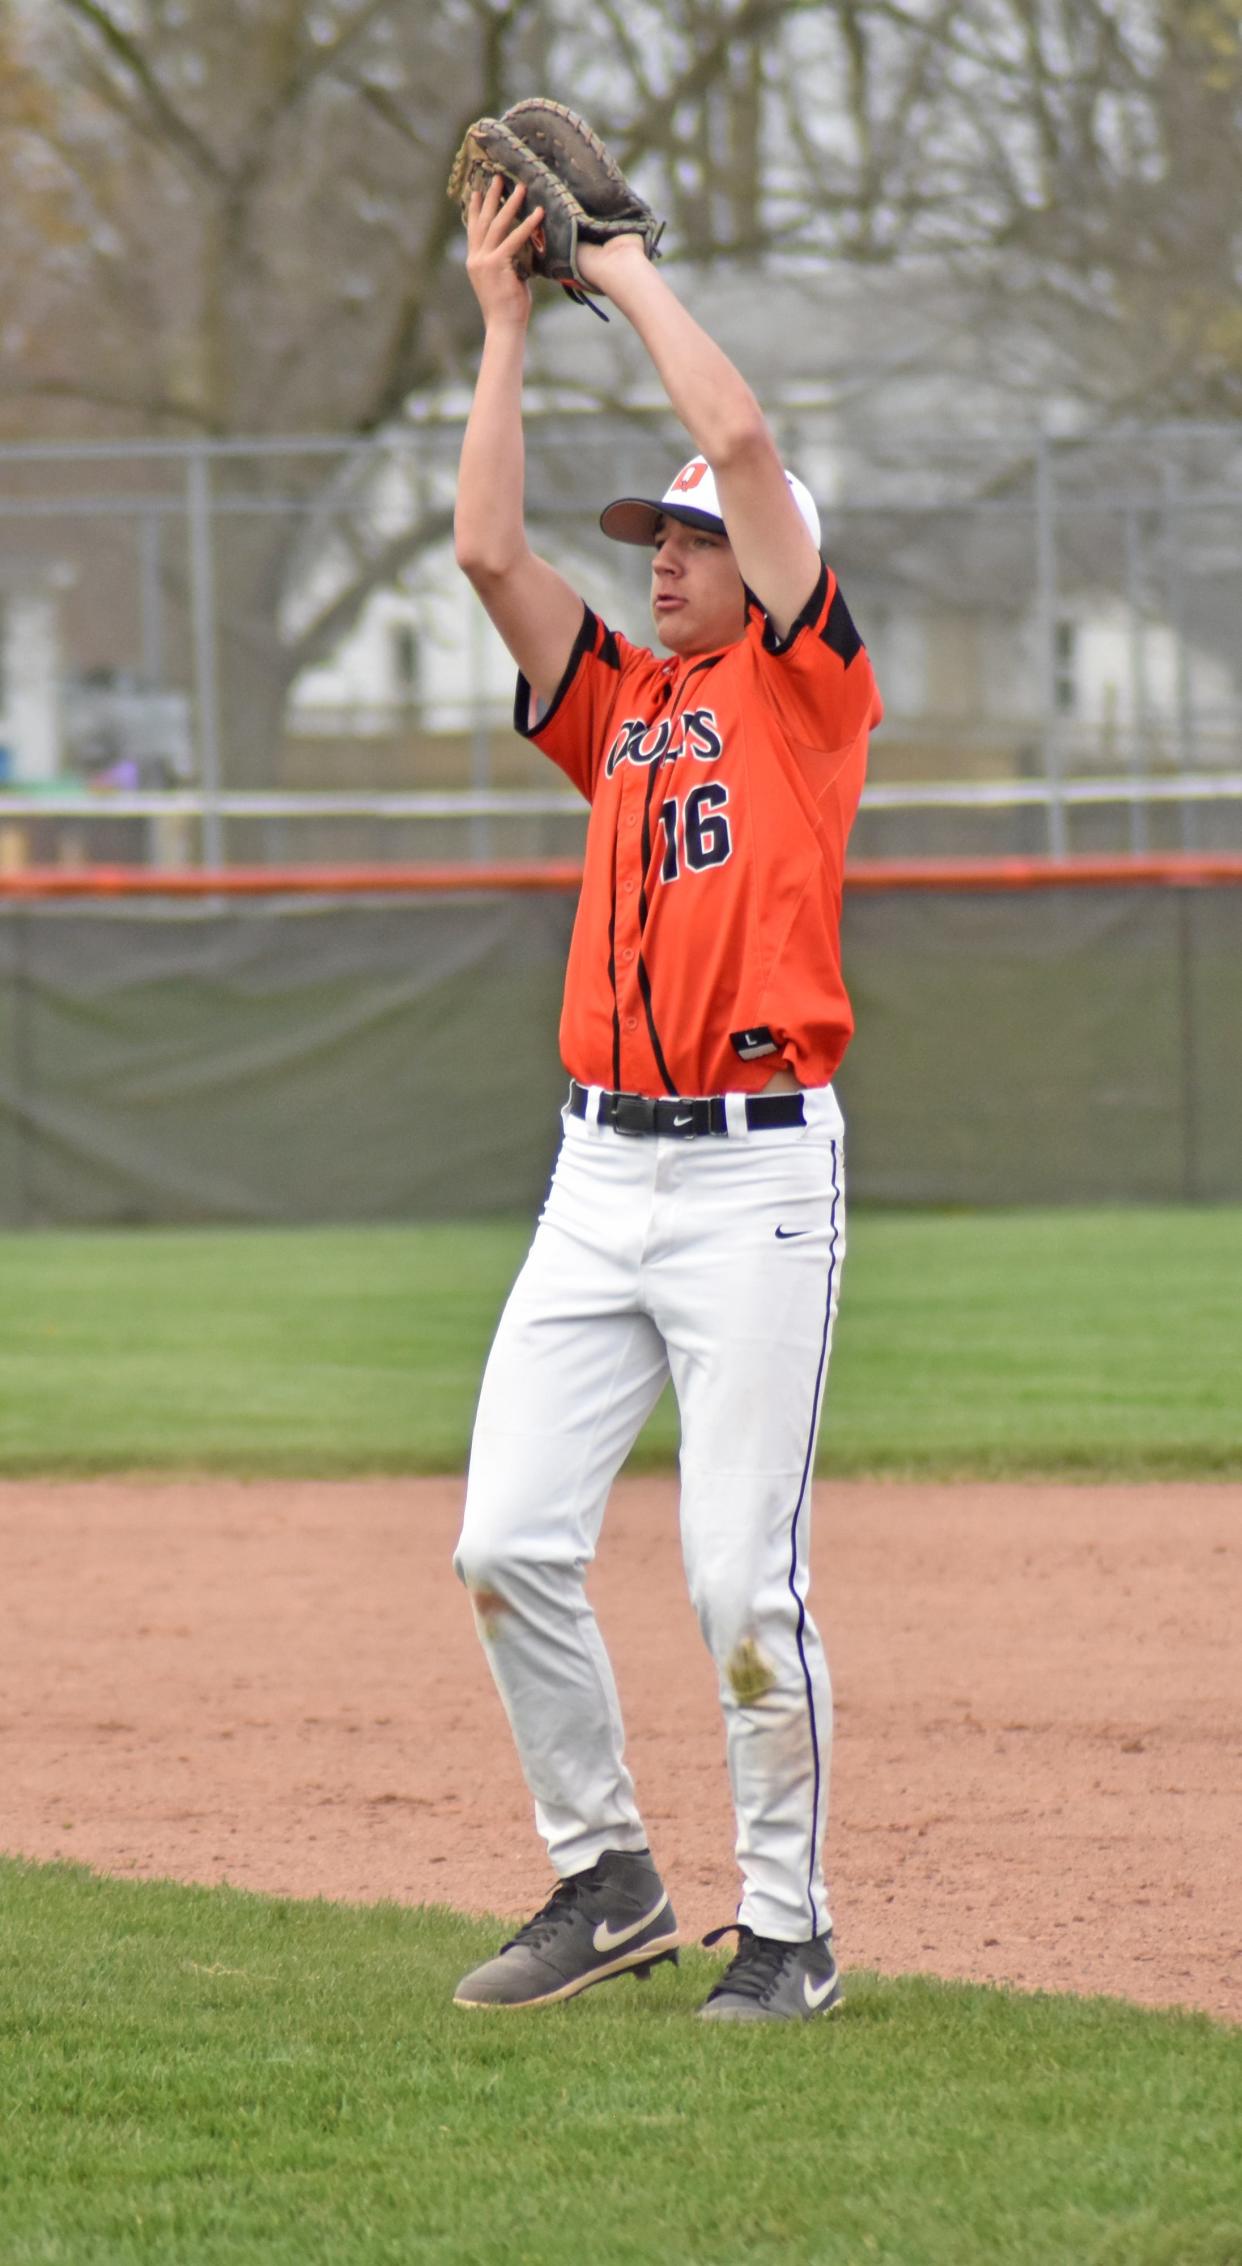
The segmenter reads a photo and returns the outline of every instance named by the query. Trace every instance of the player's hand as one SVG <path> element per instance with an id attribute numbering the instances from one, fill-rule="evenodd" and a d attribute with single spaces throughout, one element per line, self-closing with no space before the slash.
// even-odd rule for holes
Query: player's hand
<path id="1" fill-rule="evenodd" d="M 642 236 L 634 234 L 616 236 L 597 244 L 578 242 L 577 266 L 583 278 L 593 289 L 610 297 L 624 288 L 624 279 L 651 270 Z"/>
<path id="2" fill-rule="evenodd" d="M 503 195 L 503 182 L 497 174 L 483 195 L 473 192 L 468 205 L 466 271 L 486 322 L 513 322 L 525 326 L 531 311 L 531 288 L 515 263 L 543 220 L 543 206 L 536 206 L 525 216 L 521 211 L 526 189 L 520 182 L 506 199 Z"/>

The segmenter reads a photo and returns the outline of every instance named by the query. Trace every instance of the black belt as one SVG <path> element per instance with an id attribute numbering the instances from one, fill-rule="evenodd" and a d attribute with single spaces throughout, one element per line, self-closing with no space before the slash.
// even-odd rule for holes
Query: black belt
<path id="1" fill-rule="evenodd" d="M 683 1139 L 709 1135 L 728 1136 L 725 1097 L 650 1097 L 631 1093 L 604 1091 L 599 1095 L 597 1122 L 625 1135 L 655 1135 Z M 801 1126 L 806 1122 L 801 1092 L 778 1092 L 747 1096 L 745 1104 L 746 1123 L 751 1130 Z M 571 1079 L 568 1106 L 571 1116 L 587 1120 L 590 1090 Z"/>

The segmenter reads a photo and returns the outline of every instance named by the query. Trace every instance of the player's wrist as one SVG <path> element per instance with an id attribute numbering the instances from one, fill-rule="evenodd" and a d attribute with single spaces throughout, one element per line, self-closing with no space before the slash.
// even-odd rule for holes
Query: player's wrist
<path id="1" fill-rule="evenodd" d="M 642 238 L 638 234 L 617 236 L 601 243 L 579 243 L 576 264 L 585 282 L 612 297 L 617 296 L 618 290 L 626 288 L 626 279 L 644 274 L 655 275 Z"/>
<path id="2" fill-rule="evenodd" d="M 525 336 L 529 327 L 531 311 L 530 298 L 526 292 L 523 304 L 503 299 L 483 307 L 484 338 L 485 346 L 489 345 L 494 353 L 507 349 L 520 357 L 524 351 Z"/>

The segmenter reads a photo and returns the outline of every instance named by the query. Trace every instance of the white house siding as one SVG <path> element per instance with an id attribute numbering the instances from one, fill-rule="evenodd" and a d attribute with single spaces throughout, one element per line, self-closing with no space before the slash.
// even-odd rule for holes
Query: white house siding
<path id="1" fill-rule="evenodd" d="M 9 753 L 9 776 L 14 785 L 39 785 L 56 779 L 61 766 L 57 691 L 59 648 L 56 600 L 50 593 L 11 590 L 0 593 L 0 621 L 3 625 L 3 654 L 0 679 L 0 743 Z"/>
<path id="2" fill-rule="evenodd" d="M 1177 739 L 1183 702 L 1189 703 L 1200 722 L 1199 737 L 1210 741 L 1212 715 L 1228 716 L 1235 697 L 1231 672 L 1218 658 L 1200 649 L 1188 648 L 1183 659 L 1175 631 L 1163 622 L 1145 620 L 1136 638 L 1129 610 L 1120 603 L 1098 603 L 1077 621 L 1076 700 L 1072 711 L 1073 721 L 1093 733 L 1106 755 L 1115 741 L 1119 746 L 1153 734 L 1166 741 Z"/>
<path id="3" fill-rule="evenodd" d="M 468 730 L 475 715 L 507 714 L 512 705 L 515 671 L 511 657 L 445 543 L 426 553 L 403 585 L 373 597 L 330 660 L 301 674 L 294 691 L 290 717 L 293 730 L 391 731 L 403 707 L 432 733 Z M 556 563 L 595 608 L 635 637 L 646 635 L 645 601 L 610 572 L 609 560 L 569 560 L 558 546 Z M 398 631 L 411 633 L 419 656 L 415 686 L 401 682 L 396 665 Z"/>

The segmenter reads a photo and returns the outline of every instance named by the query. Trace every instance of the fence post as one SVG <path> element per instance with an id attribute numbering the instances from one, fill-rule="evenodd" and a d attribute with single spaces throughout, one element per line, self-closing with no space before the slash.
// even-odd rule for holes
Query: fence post
<path id="1" fill-rule="evenodd" d="M 33 1007 L 29 952 L 32 917 L 31 908 L 18 902 L 9 909 L 13 947 L 11 977 L 11 1026 L 13 1087 L 12 1106 L 14 1136 L 13 1207 L 10 1224 L 21 1229 L 33 1224 L 32 1176 L 37 1153 L 32 1128 L 35 1101 Z"/>
<path id="2" fill-rule="evenodd" d="M 1162 467 L 1166 528 L 1166 610 L 1174 642 L 1176 739 L 1179 771 L 1183 778 L 1194 765 L 1196 755 L 1194 706 L 1186 618 L 1185 570 L 1181 516 L 1181 485 L 1176 462 L 1170 448 Z M 1199 828 L 1193 807 L 1184 796 L 1180 801 L 1181 844 L 1184 849 L 1197 848 Z"/>
<path id="3" fill-rule="evenodd" d="M 1193 907 L 1194 892 L 1182 885 L 1173 893 L 1176 901 L 1176 940 L 1180 1051 L 1182 1167 L 1180 1198 L 1189 1203 L 1200 1197 L 1198 1084 Z"/>
<path id="4" fill-rule="evenodd" d="M 485 691 L 487 668 L 486 618 L 482 604 L 474 600 L 469 609 L 472 692 L 470 739 L 470 786 L 475 795 L 486 793 L 492 783 L 491 744 Z M 471 813 L 469 829 L 470 855 L 475 863 L 486 863 L 491 856 L 492 836 L 491 820 L 486 812 L 476 810 Z"/>
<path id="5" fill-rule="evenodd" d="M 1130 851 L 1134 856 L 1146 853 L 1149 843 L 1147 796 L 1139 791 L 1147 781 L 1150 723 L 1142 606 L 1142 586 L 1140 532 L 1137 510 L 1132 503 L 1127 505 L 1124 516 L 1128 631 L 1128 671 L 1131 715 L 1127 765 L 1132 787 L 1129 816 Z"/>
<path id="6" fill-rule="evenodd" d="M 141 515 L 139 536 L 140 546 L 140 664 L 142 681 L 145 687 L 154 690 L 162 687 L 164 674 L 163 600 L 161 574 L 161 522 L 159 512 L 147 510 Z"/>
<path id="7" fill-rule="evenodd" d="M 203 805 L 202 864 L 216 870 L 224 864 L 222 818 L 219 805 L 221 782 L 214 563 L 211 518 L 210 466 L 205 446 L 195 442 L 190 449 L 186 470 L 197 748 Z"/>
<path id="8" fill-rule="evenodd" d="M 1040 657 L 1040 694 L 1043 760 L 1046 786 L 1049 855 L 1060 860 L 1066 855 L 1067 841 L 1059 715 L 1057 703 L 1057 611 L 1056 500 L 1052 445 L 1049 435 L 1042 429 L 1037 436 L 1035 466 L 1037 605 Z"/>

